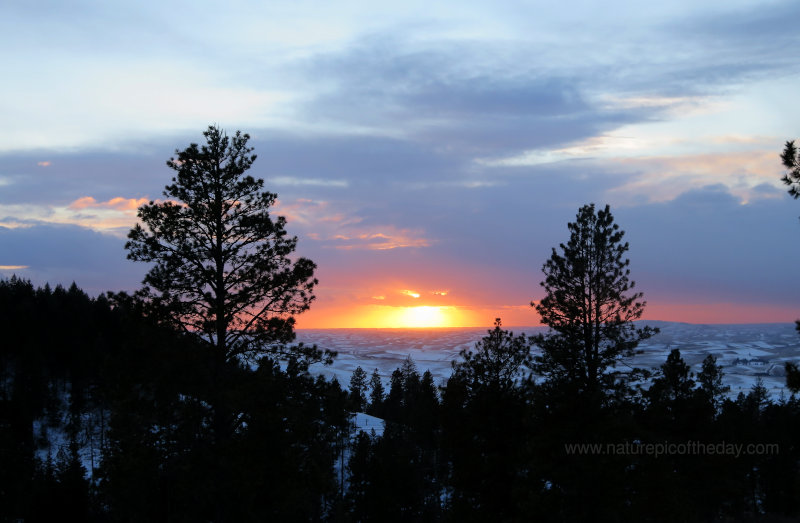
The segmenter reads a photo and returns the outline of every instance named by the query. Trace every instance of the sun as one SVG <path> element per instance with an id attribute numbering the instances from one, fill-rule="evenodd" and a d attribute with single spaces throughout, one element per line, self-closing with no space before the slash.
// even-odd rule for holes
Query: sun
<path id="1" fill-rule="evenodd" d="M 414 307 L 408 307 L 403 309 L 398 316 L 397 321 L 399 327 L 408 328 L 445 327 L 449 325 L 450 321 L 446 314 L 442 311 L 442 307 L 430 306 L 418 306 Z"/>

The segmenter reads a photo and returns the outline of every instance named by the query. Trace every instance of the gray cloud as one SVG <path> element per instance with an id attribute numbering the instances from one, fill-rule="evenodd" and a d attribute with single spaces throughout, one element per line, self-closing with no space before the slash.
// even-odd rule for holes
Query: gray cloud
<path id="1" fill-rule="evenodd" d="M 123 239 L 95 232 L 79 226 L 40 224 L 12 229 L 0 227 L 0 265 L 26 265 L 25 269 L 1 272 L 0 277 L 8 277 L 13 273 L 31 280 L 38 286 L 46 283 L 68 285 L 74 281 L 84 290 L 94 295 L 111 290 L 132 290 L 138 288 L 146 270 L 146 265 L 126 261 Z"/>
<path id="2" fill-rule="evenodd" d="M 734 6 L 675 17 L 653 25 L 642 35 L 629 41 L 626 56 L 621 56 L 607 72 L 598 76 L 602 88 L 613 90 L 647 92 L 670 96 L 719 94 L 721 89 L 728 91 L 736 89 L 738 84 L 748 81 L 797 74 L 800 67 L 791 50 L 800 45 L 800 33 L 788 21 L 800 18 L 800 3 L 783 0 L 766 5 Z"/>
<path id="3" fill-rule="evenodd" d="M 36 204 L 68 203 L 84 196 L 92 196 L 100 200 L 121 196 L 130 198 L 147 196 L 153 198 L 158 197 L 171 176 L 171 171 L 164 165 L 174 148 L 160 146 L 163 152 L 159 157 L 159 147 L 155 146 L 134 153 L 99 151 L 77 151 L 70 153 L 51 151 L 40 151 L 0 155 L 0 179 L 7 179 L 9 183 L 0 189 L 0 203 L 11 204 L 19 203 Z M 46 166 L 39 165 L 40 162 L 48 162 Z"/>
<path id="4" fill-rule="evenodd" d="M 432 42 L 422 49 L 410 50 L 407 42 L 386 36 L 361 40 L 342 53 L 317 57 L 306 65 L 305 74 L 325 78 L 330 87 L 302 108 L 302 113 L 307 117 L 373 126 L 411 141 L 435 144 L 439 148 L 469 154 L 501 154 L 521 149 L 559 144 L 590 136 L 603 129 L 645 117 L 592 106 L 585 98 L 582 85 L 586 79 L 536 69 L 535 64 L 516 63 L 499 69 L 492 61 L 492 44 Z"/>
<path id="5" fill-rule="evenodd" d="M 726 301 L 752 303 L 782 303 L 789 307 L 796 307 L 800 284 L 790 271 L 791 264 L 800 256 L 800 206 L 787 196 L 779 199 L 760 199 L 744 205 L 721 186 L 710 186 L 684 194 L 670 202 L 620 209 L 615 213 L 618 221 L 628 234 L 633 270 L 643 287 L 651 289 L 651 298 L 690 302 L 704 297 L 709 301 Z"/>

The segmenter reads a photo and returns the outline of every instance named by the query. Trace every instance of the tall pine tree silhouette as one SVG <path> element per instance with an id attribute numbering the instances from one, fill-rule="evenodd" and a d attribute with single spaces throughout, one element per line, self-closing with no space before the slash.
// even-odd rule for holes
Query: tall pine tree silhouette
<path id="1" fill-rule="evenodd" d="M 593 394 L 601 390 L 605 371 L 622 357 L 631 355 L 638 343 L 656 333 L 657 329 L 635 327 L 633 321 L 641 317 L 645 304 L 642 293 L 630 292 L 636 284 L 630 279 L 629 260 L 623 257 L 630 246 L 622 241 L 624 233 L 614 221 L 609 206 L 597 212 L 593 203 L 580 208 L 575 222 L 569 223 L 570 238 L 566 244 L 560 244 L 560 254 L 555 248 L 543 267 L 545 279 L 541 284 L 546 294 L 539 302 L 531 303 L 541 317 L 542 323 L 551 329 L 549 333 L 538 336 L 534 341 L 542 348 L 542 354 L 537 360 L 536 369 L 551 380 L 572 385 L 581 393 Z"/>
<path id="2" fill-rule="evenodd" d="M 211 126 L 203 134 L 207 142 L 202 147 L 194 143 L 166 163 L 177 173 L 163 193 L 166 200 L 162 202 L 151 201 L 138 209 L 141 222 L 130 231 L 126 245 L 129 259 L 154 264 L 144 279 L 146 297 L 167 313 L 165 317 L 187 332 L 214 346 L 219 361 L 231 361 L 238 357 L 256 357 L 293 339 L 294 315 L 307 310 L 313 298 L 315 263 L 305 258 L 291 259 L 298 238 L 287 236 L 285 217 L 269 215 L 278 195 L 263 190 L 264 181 L 245 174 L 256 159 L 248 145 L 249 136 L 238 131 L 230 138 L 219 127 Z"/>

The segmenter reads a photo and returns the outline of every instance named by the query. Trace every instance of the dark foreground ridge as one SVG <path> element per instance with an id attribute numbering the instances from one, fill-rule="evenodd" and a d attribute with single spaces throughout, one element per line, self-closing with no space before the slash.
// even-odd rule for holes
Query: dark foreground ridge
<path id="1" fill-rule="evenodd" d="M 540 521 L 588 521 L 600 514 L 612 514 L 621 521 L 752 521 L 771 513 L 790 519 L 798 516 L 800 403 L 791 394 L 773 400 L 760 382 L 738 394 L 726 393 L 721 369 L 705 359 L 694 376 L 677 351 L 671 351 L 645 386 L 616 386 L 600 404 L 591 407 L 555 388 L 528 382 L 520 337 L 498 327 L 453 361 L 452 378 L 440 387 L 430 370 L 420 374 L 410 357 L 391 372 L 388 384 L 377 373 L 355 371 L 347 381 L 317 377 L 295 365 L 264 360 L 257 366 L 230 366 L 226 388 L 239 426 L 223 448 L 216 444 L 206 396 L 211 382 L 202 346 L 154 323 L 131 297 L 117 294 L 91 299 L 77 288 L 36 289 L 27 282 L 15 279 L 0 282 L 0 314 L 8 326 L 3 351 L 0 435 L 4 465 L 0 474 L 3 518 L 48 519 L 188 521 L 219 514 L 214 520 L 319 520 L 342 521 L 397 520 L 525 520 L 534 508 Z M 366 433 L 351 425 L 355 411 L 364 411 L 382 419 L 383 434 Z M 684 325 L 662 325 L 662 335 L 679 335 Z"/>

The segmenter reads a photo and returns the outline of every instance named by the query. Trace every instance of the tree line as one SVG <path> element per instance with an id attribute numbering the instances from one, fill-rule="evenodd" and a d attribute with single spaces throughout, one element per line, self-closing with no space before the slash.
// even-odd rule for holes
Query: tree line
<path id="1" fill-rule="evenodd" d="M 553 249 L 543 268 L 543 299 L 531 303 L 549 331 L 532 337 L 504 330 L 500 319 L 472 349 L 461 352 L 446 383 L 436 384 L 428 371 L 420 373 L 410 357 L 384 382 L 379 373 L 357 368 L 346 387 L 308 371 L 311 363 L 331 361 L 335 353 L 294 343 L 294 316 L 311 307 L 317 283 L 313 261 L 292 256 L 298 239 L 287 236 L 285 219 L 269 214 L 276 197 L 246 173 L 256 159 L 245 133 L 229 137 L 217 127 L 207 129 L 203 146 L 192 144 L 166 163 L 176 173 L 161 202 L 151 201 L 139 209 L 140 223 L 129 233 L 128 258 L 152 264 L 137 293 L 107 293 L 92 299 L 76 286 L 36 288 L 23 278 L 0 279 L 0 310 L 4 339 L 0 355 L 0 518 L 5 520 L 162 521 L 791 521 L 800 516 L 800 404 L 794 366 L 787 364 L 789 396 L 774 402 L 761 383 L 732 399 L 723 383 L 722 369 L 710 355 L 695 376 L 676 348 L 659 369 L 630 369 L 621 364 L 658 330 L 635 325 L 646 305 L 630 276 L 627 244 L 608 207 L 582 206 L 569 228 L 569 240 Z M 382 435 L 354 429 L 354 412 L 365 412 L 384 420 Z"/>

